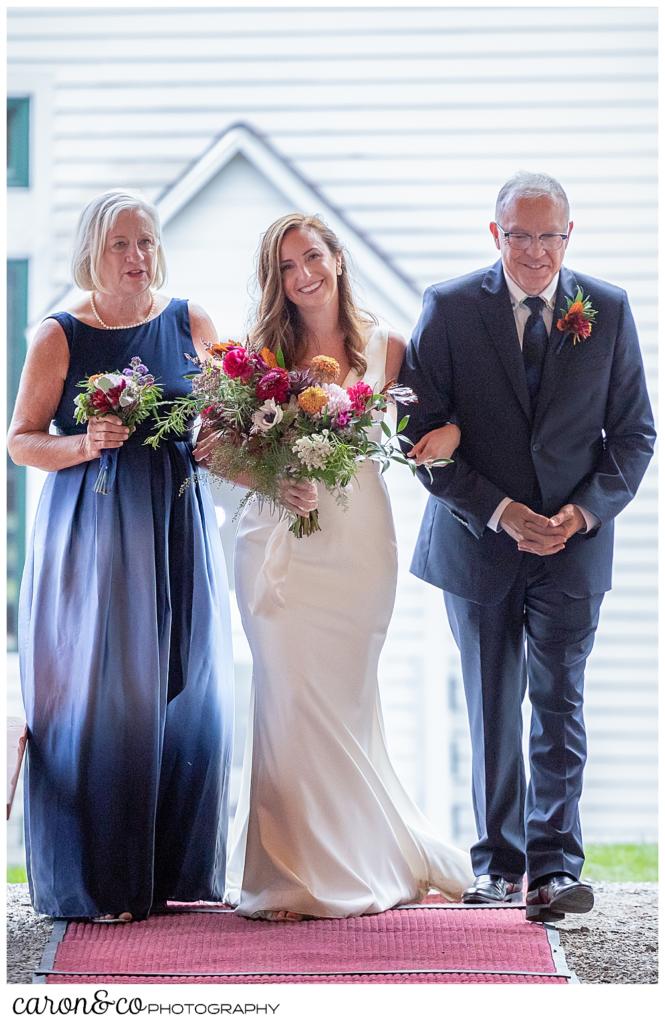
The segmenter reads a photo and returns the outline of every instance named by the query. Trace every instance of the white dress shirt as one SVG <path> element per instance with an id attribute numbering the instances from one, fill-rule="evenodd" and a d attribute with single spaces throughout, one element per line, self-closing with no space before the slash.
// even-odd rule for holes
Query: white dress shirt
<path id="1" fill-rule="evenodd" d="M 504 266 L 503 270 L 511 301 L 520 347 L 522 347 L 525 327 L 531 311 L 524 301 L 530 297 L 510 276 Z M 542 309 L 541 314 L 549 336 L 552 328 L 554 317 L 554 306 L 559 277 L 558 271 L 550 283 L 539 295 L 545 304 Z M 499 503 L 487 525 L 491 529 L 498 533 L 502 530 L 499 521 L 504 510 L 514 499 L 506 497 Z M 585 519 L 587 532 L 595 527 L 599 521 L 595 515 L 580 506 L 577 506 Z"/>

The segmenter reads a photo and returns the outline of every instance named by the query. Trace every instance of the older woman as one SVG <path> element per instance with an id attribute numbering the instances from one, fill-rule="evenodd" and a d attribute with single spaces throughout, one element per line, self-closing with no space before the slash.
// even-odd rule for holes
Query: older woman
<path id="1" fill-rule="evenodd" d="M 236 547 L 236 592 L 253 659 L 252 712 L 227 876 L 227 899 L 242 915 L 289 921 L 303 916 L 340 917 L 377 912 L 423 897 L 431 886 L 456 899 L 472 878 L 468 855 L 439 839 L 404 791 L 388 757 L 383 730 L 377 675 L 378 661 L 392 613 L 396 584 L 396 543 L 388 493 L 376 463 L 365 462 L 353 484 L 345 512 L 326 491 L 309 482 L 285 482 L 282 495 L 294 510 L 305 513 L 318 505 L 321 531 L 301 540 L 289 533 L 288 524 L 259 502 L 244 509 Z M 279 219 L 265 233 L 259 255 L 260 308 L 251 336 L 256 347 L 281 348 L 288 368 L 304 367 L 317 355 L 333 356 L 340 368 L 339 384 L 358 386 L 360 381 L 378 388 L 399 374 L 405 342 L 356 308 L 342 244 L 320 219 L 293 213 Z M 428 436 L 415 454 L 418 460 L 450 455 L 459 442 L 459 429 L 451 424 Z M 210 442 L 200 445 L 195 457 L 204 458 Z"/>
<path id="2" fill-rule="evenodd" d="M 143 918 L 169 900 L 216 900 L 223 894 L 230 744 L 232 727 L 230 623 L 224 563 L 211 496 L 205 486 L 180 488 L 193 471 L 190 438 L 176 437 L 155 451 L 142 444 L 150 428 L 143 424 L 131 436 L 117 417 L 104 416 L 77 427 L 73 414 L 78 382 L 97 372 L 121 370 L 139 355 L 171 400 L 188 389 L 189 357 L 206 356 L 203 341 L 215 342 L 214 326 L 201 308 L 156 292 L 166 277 L 157 211 L 138 196 L 112 190 L 91 200 L 80 217 L 73 261 L 74 280 L 87 294 L 66 311 L 53 314 L 42 323 L 29 350 L 10 431 L 9 449 L 13 462 L 47 471 L 23 578 L 19 630 L 22 685 L 29 732 L 26 790 L 26 844 L 30 889 L 35 910 L 53 916 L 125 921 Z M 103 449 L 119 449 L 116 480 L 111 494 L 95 494 L 94 485 Z"/>

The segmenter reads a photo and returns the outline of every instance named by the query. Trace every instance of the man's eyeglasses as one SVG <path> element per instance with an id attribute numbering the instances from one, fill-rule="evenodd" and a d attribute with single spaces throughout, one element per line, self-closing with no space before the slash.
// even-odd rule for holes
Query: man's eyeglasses
<path id="1" fill-rule="evenodd" d="M 548 252 L 560 250 L 564 242 L 568 237 L 568 233 L 547 233 L 536 236 L 521 232 L 516 232 L 506 231 L 497 221 L 497 225 L 502 232 L 505 240 L 510 247 L 518 251 L 524 251 L 528 249 L 535 238 L 543 249 Z"/>

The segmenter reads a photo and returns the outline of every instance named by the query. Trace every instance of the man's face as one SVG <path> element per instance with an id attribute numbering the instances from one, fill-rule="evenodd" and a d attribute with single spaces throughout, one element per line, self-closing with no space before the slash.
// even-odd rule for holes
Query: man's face
<path id="1" fill-rule="evenodd" d="M 505 271 L 528 295 L 537 295 L 548 286 L 559 270 L 563 262 L 568 240 L 562 241 L 561 248 L 553 249 L 551 244 L 557 244 L 556 237 L 549 239 L 541 236 L 571 235 L 573 222 L 566 222 L 566 209 L 560 201 L 549 197 L 516 197 L 502 210 L 500 227 L 496 221 L 490 224 L 490 230 L 501 253 Z M 512 238 L 520 247 L 504 237 L 504 232 L 532 237 L 528 239 Z"/>

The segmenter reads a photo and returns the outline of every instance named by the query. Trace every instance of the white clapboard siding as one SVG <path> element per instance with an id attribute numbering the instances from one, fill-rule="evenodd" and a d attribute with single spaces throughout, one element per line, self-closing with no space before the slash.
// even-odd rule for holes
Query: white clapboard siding
<path id="1" fill-rule="evenodd" d="M 149 110 L 187 110 L 198 107 L 202 101 L 206 109 L 233 109 L 237 111 L 263 109 L 299 112 L 345 110 L 355 105 L 352 100 L 358 100 L 364 109 L 410 111 L 451 111 L 452 123 L 459 125 L 464 112 L 477 110 L 480 103 L 460 98 L 459 88 L 445 81 L 408 80 L 367 81 L 352 85 L 342 81 L 335 83 L 272 82 L 268 79 L 246 82 L 235 75 L 227 82 L 204 85 L 199 82 L 185 81 L 170 85 L 141 79 L 127 82 L 124 77 L 122 81 L 90 89 L 84 83 L 60 85 L 57 110 L 63 113 L 88 109 L 88 97 L 98 113 L 133 109 L 139 89 L 142 103 Z M 504 117 L 517 112 L 518 116 L 533 116 L 534 104 L 517 85 L 512 87 L 501 106 Z M 648 91 L 646 86 L 614 101 L 616 113 L 624 118 L 632 109 L 653 109 L 653 104 L 642 94 Z M 589 97 L 582 112 L 599 111 L 605 119 L 610 109 L 607 93 L 599 89 L 597 98 Z M 561 98 L 544 96 L 538 105 L 546 110 L 560 109 Z M 571 149 L 581 140 L 576 132 L 563 142 L 563 150 Z M 334 95 L 343 85 L 345 100 L 341 100 Z M 526 140 L 523 136 L 517 151 L 524 149 Z M 423 85 L 427 87 L 427 98 L 423 98 Z M 499 109 L 491 101 L 488 109 Z"/>
<path id="2" fill-rule="evenodd" d="M 469 162 L 469 154 L 442 155 L 426 159 L 395 154 L 389 159 L 378 160 L 355 156 L 349 158 L 341 155 L 315 160 L 303 158 L 298 163 L 307 178 L 321 182 L 324 186 L 367 183 L 384 186 L 399 185 L 405 182 L 430 185 L 440 182 L 444 188 L 448 180 L 454 187 L 463 177 L 468 187 L 478 182 L 485 185 L 491 175 L 481 160 Z M 590 167 L 581 168 L 571 181 L 571 190 L 589 182 L 611 183 L 618 181 L 629 184 L 653 181 L 656 167 L 656 151 L 652 148 L 647 154 L 628 152 L 624 149 L 605 154 L 602 178 Z M 524 140 L 517 153 L 493 154 L 498 164 L 508 161 L 513 168 L 516 160 L 549 160 L 546 146 L 528 156 L 528 141 Z M 558 149 L 555 163 L 560 164 L 574 158 L 577 148 L 573 142 Z"/>
<path id="3" fill-rule="evenodd" d="M 316 61 L 283 64 L 267 61 L 243 61 L 240 66 L 219 61 L 195 61 L 178 65 L 178 91 L 199 89 L 197 99 L 205 88 L 207 107 L 217 95 L 227 103 L 231 94 L 221 90 L 230 87 L 244 89 L 243 101 L 261 99 L 269 84 L 272 106 L 278 100 L 289 100 L 289 106 L 300 103 L 303 92 L 325 94 L 325 105 L 330 106 L 331 90 L 355 90 L 366 103 L 379 101 L 383 104 L 397 92 L 397 105 L 403 107 L 409 102 L 422 104 L 422 88 L 427 88 L 427 101 L 430 105 L 438 96 L 444 98 L 465 88 L 476 87 L 479 81 L 490 87 L 499 81 L 505 102 L 513 104 L 524 101 L 523 71 L 512 76 L 497 72 L 495 66 L 475 68 L 472 75 L 424 58 L 412 60 L 405 54 L 398 63 L 393 60 L 368 62 L 340 59 L 331 64 Z M 617 111 L 618 119 L 626 120 L 626 110 L 637 101 L 650 105 L 653 69 L 644 68 L 639 75 L 627 71 L 619 78 L 602 74 L 579 76 L 563 81 L 555 74 L 542 73 L 539 83 L 540 96 L 574 104 L 579 96 L 580 80 L 584 83 L 586 101 L 605 105 L 614 100 L 622 102 Z M 95 81 L 96 96 L 107 91 L 110 101 L 128 89 L 157 89 L 159 104 L 176 94 L 173 66 L 150 63 L 132 70 L 132 75 L 119 78 L 117 65 L 100 65 Z M 90 71 L 86 64 L 58 65 L 58 80 L 63 102 L 74 103 L 76 94 L 87 91 L 90 84 Z M 557 113 L 571 138 L 592 138 L 599 128 L 594 125 L 573 124 Z M 330 147 L 332 140 L 305 138 L 294 123 L 295 152 L 304 145 Z M 425 148 L 441 148 L 444 140 L 424 139 Z M 515 126 L 512 133 L 519 138 L 518 146 L 524 144 L 524 137 Z M 342 128 L 340 138 L 353 138 L 353 134 Z M 181 97 L 177 96 L 176 108 L 183 104 Z"/>
<path id="4" fill-rule="evenodd" d="M 54 128 L 70 134 L 77 127 L 101 133 L 112 131 L 120 138 L 126 130 L 130 137 L 143 129 L 163 133 L 188 127 L 190 131 L 215 133 L 226 124 L 238 120 L 251 121 L 260 131 L 290 133 L 295 129 L 310 134 L 326 131 L 384 132 L 397 129 L 400 124 L 410 131 L 445 131 L 467 129 L 471 122 L 478 132 L 487 133 L 488 153 L 493 154 L 491 144 L 497 133 L 515 129 L 516 124 L 527 125 L 533 118 L 542 131 L 541 118 L 545 117 L 552 130 L 553 151 L 549 159 L 558 159 L 559 145 L 571 153 L 568 175 L 574 175 L 580 164 L 588 165 L 591 142 L 606 144 L 600 134 L 615 136 L 609 140 L 613 150 L 622 123 L 647 131 L 656 125 L 657 107 L 636 100 L 628 102 L 586 103 L 575 115 L 582 122 L 595 121 L 595 129 L 589 142 L 575 133 L 579 144 L 576 151 L 566 137 L 569 118 L 553 100 L 543 108 L 522 100 L 509 104 L 495 103 L 464 105 L 452 93 L 447 102 L 433 103 L 426 101 L 416 105 L 389 106 L 384 103 L 366 104 L 358 96 L 343 102 L 335 98 L 342 87 L 330 86 L 331 100 L 323 108 L 314 106 L 304 98 L 296 104 L 284 106 L 271 101 L 267 91 L 264 102 L 249 103 L 246 97 L 240 105 L 207 102 L 205 90 L 199 90 L 199 97 L 188 104 L 167 105 L 163 101 L 141 107 L 136 103 L 143 90 L 137 88 L 133 103 L 101 108 L 87 106 L 84 92 L 77 106 L 58 103 Z M 492 92 L 497 93 L 497 83 L 492 83 Z M 367 145 L 372 143 L 368 134 Z"/>
<path id="5" fill-rule="evenodd" d="M 48 126 L 35 144 L 35 164 L 50 219 L 50 237 L 31 244 L 49 264 L 30 309 L 45 310 L 69 284 L 69 246 L 80 207 L 99 190 L 116 186 L 138 187 L 155 200 L 233 124 L 247 123 L 334 207 L 413 284 L 413 318 L 376 307 L 402 334 L 411 333 L 419 295 L 429 284 L 487 266 L 497 255 L 487 229 L 499 184 L 519 167 L 545 170 L 561 178 L 570 196 L 575 229 L 568 254 L 569 266 L 627 288 L 640 333 L 651 394 L 656 399 L 657 349 L 656 213 L 657 37 L 655 8 L 482 8 L 450 7 L 318 8 L 11 8 L 7 16 L 9 93 L 49 89 Z M 591 745 L 583 810 L 587 839 L 652 838 L 655 834 L 656 680 L 656 469 L 653 465 L 637 499 L 618 520 L 614 591 L 607 597 L 589 670 L 586 715 Z M 407 574 L 425 498 L 424 490 L 409 475 L 390 470 L 388 483 L 395 512 L 401 563 L 396 612 L 380 667 L 388 740 L 400 775 L 437 826 L 465 842 L 471 835 L 468 732 L 456 651 L 445 623 L 442 594 Z M 223 335 L 238 332 L 248 317 L 252 257 L 260 231 L 285 208 L 273 189 L 239 157 L 171 224 L 166 236 L 172 287 L 208 305 Z M 9 251 L 25 254 L 24 214 L 31 197 L 10 193 Z M 249 670 L 247 650 L 241 644 L 238 665 L 242 703 Z M 360 271 L 361 287 L 375 303 L 382 303 Z M 227 545 L 233 529 L 228 521 L 222 531 Z M 245 720 L 239 704 L 240 738 Z"/>
<path id="6" fill-rule="evenodd" d="M 475 156 L 494 157 L 493 142 L 507 132 L 515 131 L 515 125 L 527 123 L 533 118 L 533 108 L 520 105 L 464 108 L 459 111 L 452 96 L 449 107 L 433 107 L 425 102 L 419 106 L 398 109 L 375 107 L 369 109 L 358 101 L 340 106 L 338 102 L 331 103 L 323 111 L 309 108 L 282 110 L 273 106 L 237 109 L 206 104 L 203 89 L 200 101 L 191 107 L 138 107 L 136 102 L 127 109 L 99 111 L 82 105 L 78 111 L 59 110 L 53 125 L 55 137 L 85 144 L 91 139 L 113 137 L 121 141 L 172 134 L 177 138 L 206 133 L 212 136 L 236 120 L 248 121 L 280 143 L 283 136 L 290 137 L 297 131 L 306 140 L 321 134 L 346 135 L 351 132 L 371 151 L 374 133 L 384 136 L 392 132 L 400 152 L 404 150 L 410 134 L 435 131 L 445 137 L 448 132 L 472 135 L 469 124 L 486 139 L 486 151 Z M 613 101 L 602 107 L 586 107 L 579 117 L 595 122 L 588 138 L 577 130 L 572 133 L 580 144 L 567 167 L 568 177 L 580 164 L 580 147 L 584 164 L 609 142 L 613 150 L 625 132 L 628 146 L 636 133 L 647 133 L 657 127 L 656 107 L 634 101 L 629 106 L 616 108 Z M 572 149 L 566 139 L 570 124 L 570 113 L 552 105 L 545 112 L 555 151 L 562 142 L 566 149 Z M 534 128 L 539 134 L 543 127 L 538 119 Z M 331 93 L 344 87 L 331 86 Z M 405 142 L 401 140 L 402 130 L 406 133 Z M 497 89 L 497 83 L 492 83 L 492 91 Z"/>
<path id="7" fill-rule="evenodd" d="M 417 8 L 396 7 L 362 8 L 340 11 L 334 8 L 299 8 L 286 20 L 282 9 L 261 8 L 165 7 L 158 10 L 136 9 L 129 27 L 126 9 L 80 8 L 76 10 L 55 8 L 38 10 L 38 21 L 31 11 L 12 8 L 11 37 L 52 42 L 72 38 L 97 41 L 100 35 L 124 41 L 129 34 L 148 41 L 170 35 L 185 39 L 222 33 L 226 36 L 248 35 L 253 37 L 270 36 L 278 41 L 275 53 L 293 53 L 283 45 L 285 40 L 299 44 L 304 37 L 318 32 L 345 37 L 351 33 L 358 36 L 394 35 L 400 42 L 405 32 L 420 30 L 431 40 L 455 35 L 470 37 L 474 43 L 479 33 L 476 10 L 461 8 Z M 528 25 L 532 30 L 583 34 L 590 50 L 601 33 L 611 34 L 619 51 L 626 33 L 654 27 L 653 12 L 648 8 L 604 8 L 600 13 L 589 7 L 569 12 L 564 19 L 560 8 L 527 8 Z M 503 35 L 513 40 L 527 16 L 509 8 L 482 8 L 482 28 L 496 40 Z"/>
<path id="8" fill-rule="evenodd" d="M 429 31 L 405 29 L 398 34 L 378 31 L 369 34 L 338 31 L 293 34 L 286 40 L 274 34 L 250 28 L 245 32 L 210 32 L 204 24 L 200 32 L 188 37 L 182 33 L 153 32 L 148 39 L 125 29 L 121 20 L 127 12 L 120 10 L 117 25 L 122 37 L 100 32 L 93 34 L 93 45 L 86 45 L 86 39 L 67 32 L 58 39 L 56 60 L 64 62 L 111 62 L 126 65 L 132 60 L 191 61 L 194 56 L 201 60 L 229 60 L 238 64 L 263 58 L 274 62 L 331 61 L 353 57 L 366 61 L 406 57 L 431 58 L 441 70 L 452 62 L 458 62 L 461 70 L 485 66 L 492 61 L 513 72 L 525 66 L 528 71 L 565 73 L 571 65 L 577 72 L 582 59 L 586 75 L 609 55 L 620 68 L 634 60 L 644 63 L 656 60 L 657 52 L 653 30 L 646 22 L 643 29 L 627 27 L 619 39 L 616 33 L 595 29 L 592 47 L 586 34 L 572 32 L 562 18 L 557 28 L 549 31 L 548 42 L 554 52 L 550 58 L 525 48 L 523 41 L 534 33 L 523 17 L 524 31 L 511 33 L 498 47 L 494 33 L 486 31 L 459 33 L 445 31 L 433 37 Z M 27 38 L 10 36 L 12 61 L 54 61 L 53 41 L 43 37 Z M 557 43 L 564 40 L 565 46 L 557 50 Z M 294 17 L 285 10 L 283 17 Z M 331 10 L 329 17 L 337 17 Z"/>
<path id="9" fill-rule="evenodd" d="M 201 35 L 259 39 L 266 37 L 297 43 L 291 50 L 280 44 L 271 54 L 292 54 L 303 39 L 324 33 L 328 38 L 395 39 L 399 42 L 411 33 L 419 32 L 432 41 L 469 39 L 474 46 L 479 34 L 474 10 L 400 7 L 376 9 L 361 8 L 345 11 L 343 20 L 334 8 L 302 8 L 286 22 L 283 10 L 260 8 L 187 8 L 185 18 L 183 8 L 161 7 L 156 22 L 153 11 L 136 9 L 131 24 L 131 37 L 150 41 L 175 37 L 180 40 L 199 39 Z M 97 42 L 99 36 L 124 42 L 128 35 L 123 9 L 78 8 L 75 20 L 70 9 L 38 9 L 39 21 L 35 21 L 30 11 L 12 10 L 11 38 L 16 41 L 29 40 L 49 43 L 71 39 Z M 581 9 L 562 19 L 561 9 L 549 8 L 530 8 L 521 16 L 531 29 L 549 33 L 565 31 L 572 37 L 583 36 L 590 50 L 604 36 L 621 53 L 621 39 L 649 29 L 653 23 L 650 9 L 606 8 L 602 13 L 602 23 L 594 9 Z M 497 7 L 482 9 L 483 27 L 504 53 L 507 49 L 505 36 L 514 47 L 516 32 L 515 12 Z M 646 38 L 643 44 L 653 50 L 653 38 Z"/>

